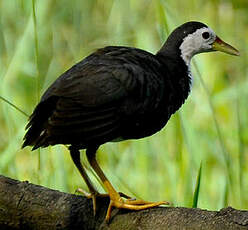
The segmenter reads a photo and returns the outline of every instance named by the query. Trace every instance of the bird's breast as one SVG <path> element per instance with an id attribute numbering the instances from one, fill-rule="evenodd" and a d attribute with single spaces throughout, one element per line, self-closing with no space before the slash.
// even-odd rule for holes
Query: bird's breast
<path id="1" fill-rule="evenodd" d="M 185 75 L 181 75 L 181 77 L 176 76 L 171 78 L 167 77 L 162 81 L 157 81 L 157 84 L 155 84 L 155 80 L 151 85 L 146 85 L 146 89 L 143 93 L 142 99 L 135 102 L 133 101 L 129 102 L 124 106 L 124 110 L 123 114 L 125 114 L 123 118 L 122 127 L 123 135 L 121 136 L 125 139 L 134 139 L 141 138 L 152 135 L 159 131 L 166 125 L 172 114 L 174 114 L 182 105 L 185 101 L 189 94 L 190 90 L 190 80 L 189 76 L 185 72 Z"/>

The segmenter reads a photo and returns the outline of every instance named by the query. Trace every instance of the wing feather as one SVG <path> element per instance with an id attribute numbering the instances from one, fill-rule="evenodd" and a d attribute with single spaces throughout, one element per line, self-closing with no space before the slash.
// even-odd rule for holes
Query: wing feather
<path id="1" fill-rule="evenodd" d="M 24 142 L 23 147 L 30 145 L 35 148 L 58 144 L 77 144 L 84 147 L 93 144 L 98 145 L 120 137 L 121 131 L 122 121 L 130 119 L 131 114 L 135 119 L 130 125 L 135 124 L 137 118 L 145 113 L 144 108 L 151 108 L 143 105 L 148 104 L 156 108 L 156 104 L 152 99 L 148 90 L 157 88 L 154 93 L 161 97 L 162 88 L 159 80 L 154 82 L 160 86 L 155 87 L 147 85 L 150 81 L 146 81 L 150 71 L 157 71 L 159 64 L 152 54 L 141 50 L 125 47 L 107 47 L 97 51 L 74 66 L 59 77 L 45 92 L 30 118 L 27 128 L 28 130 L 24 138 Z"/>

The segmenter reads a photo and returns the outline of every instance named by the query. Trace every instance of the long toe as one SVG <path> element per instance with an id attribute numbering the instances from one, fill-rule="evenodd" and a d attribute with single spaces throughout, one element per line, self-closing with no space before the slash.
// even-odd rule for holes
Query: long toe
<path id="1" fill-rule="evenodd" d="M 124 200 L 121 198 L 118 200 L 110 200 L 110 202 L 105 219 L 107 223 L 109 222 L 111 215 L 112 208 L 115 207 L 121 209 L 137 210 L 141 210 L 156 207 L 162 205 L 167 205 L 170 203 L 165 201 L 156 202 L 152 202 L 141 200 L 135 200 L 127 199 L 129 200 Z"/>
<path id="2" fill-rule="evenodd" d="M 126 204 L 133 205 L 145 205 L 154 204 L 158 204 L 158 206 L 161 205 L 170 205 L 170 203 L 166 201 L 157 202 L 153 202 L 141 200 L 135 200 L 135 199 L 133 200 L 129 199 L 125 201 Z"/>
<path id="3" fill-rule="evenodd" d="M 82 194 L 87 198 L 90 199 L 92 199 L 93 209 L 94 217 L 96 214 L 96 199 L 97 197 L 106 195 L 106 196 L 109 194 L 101 194 L 96 191 L 90 193 L 80 188 L 79 188 L 75 191 Z"/>

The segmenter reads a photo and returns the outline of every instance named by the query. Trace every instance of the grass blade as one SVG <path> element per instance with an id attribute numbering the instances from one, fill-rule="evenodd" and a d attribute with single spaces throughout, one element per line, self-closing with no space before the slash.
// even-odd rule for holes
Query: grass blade
<path id="1" fill-rule="evenodd" d="M 38 59 L 39 55 L 38 44 L 37 25 L 36 14 L 35 8 L 36 10 L 36 0 L 32 0 L 32 7 L 34 31 L 35 49 L 35 54 L 36 72 L 37 76 L 36 79 L 36 83 L 37 101 L 41 100 L 40 99 L 40 77 L 39 66 Z M 42 170 L 41 169 L 41 153 L 39 148 L 38 151 L 38 156 L 39 154 L 38 161 L 38 171 Z M 39 178 L 38 179 L 39 181 Z"/>
<path id="2" fill-rule="evenodd" d="M 29 115 L 17 106 L 12 103 L 8 100 L 1 96 L 0 97 L 1 101 L 2 100 L 15 109 L 24 115 L 24 116 L 29 117 Z"/>
<path id="3" fill-rule="evenodd" d="M 37 25 L 36 12 L 35 10 L 36 2 L 35 0 L 32 0 L 32 10 L 33 16 L 34 32 L 35 48 L 35 54 L 36 70 L 37 77 L 36 79 L 37 95 L 37 101 L 41 100 L 40 99 L 40 79 L 39 68 L 38 59 L 39 55 L 38 44 Z"/>
<path id="4" fill-rule="evenodd" d="M 198 173 L 196 185 L 193 197 L 193 201 L 192 208 L 197 208 L 199 195 L 200 186 L 201 180 L 202 164 L 201 162 L 198 172 Z"/>

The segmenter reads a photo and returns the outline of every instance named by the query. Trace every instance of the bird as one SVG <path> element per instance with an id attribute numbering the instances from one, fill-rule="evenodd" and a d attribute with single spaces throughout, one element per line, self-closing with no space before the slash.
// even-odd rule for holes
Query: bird
<path id="1" fill-rule="evenodd" d="M 109 221 L 111 217 L 111 212 L 113 208 L 136 210 L 140 210 L 158 206 L 169 203 L 164 201 L 152 202 L 134 199 L 122 193 L 117 192 L 104 173 L 96 160 L 96 154 L 99 147 L 107 142 L 117 142 L 132 139 L 138 139 L 153 135 L 162 129 L 174 113 L 183 105 L 191 90 L 192 75 L 190 64 L 192 57 L 199 53 L 215 51 L 219 51 L 239 57 L 239 51 L 219 38 L 213 30 L 203 23 L 195 21 L 189 21 L 176 28 L 169 36 L 158 52 L 154 54 L 138 48 L 122 46 L 108 46 L 97 50 L 73 66 L 57 78 L 44 93 L 29 119 L 22 147 L 32 146 L 32 150 L 60 144 L 66 145 L 69 150 L 72 160 L 83 178 L 90 192 L 84 192 L 85 196 L 92 199 L 94 215 L 96 211 L 96 198 L 100 196 L 109 196 L 110 200 L 105 219 Z M 100 194 L 93 184 L 80 160 L 80 150 L 85 150 L 86 156 L 90 165 L 102 182 L 107 194 Z"/>

